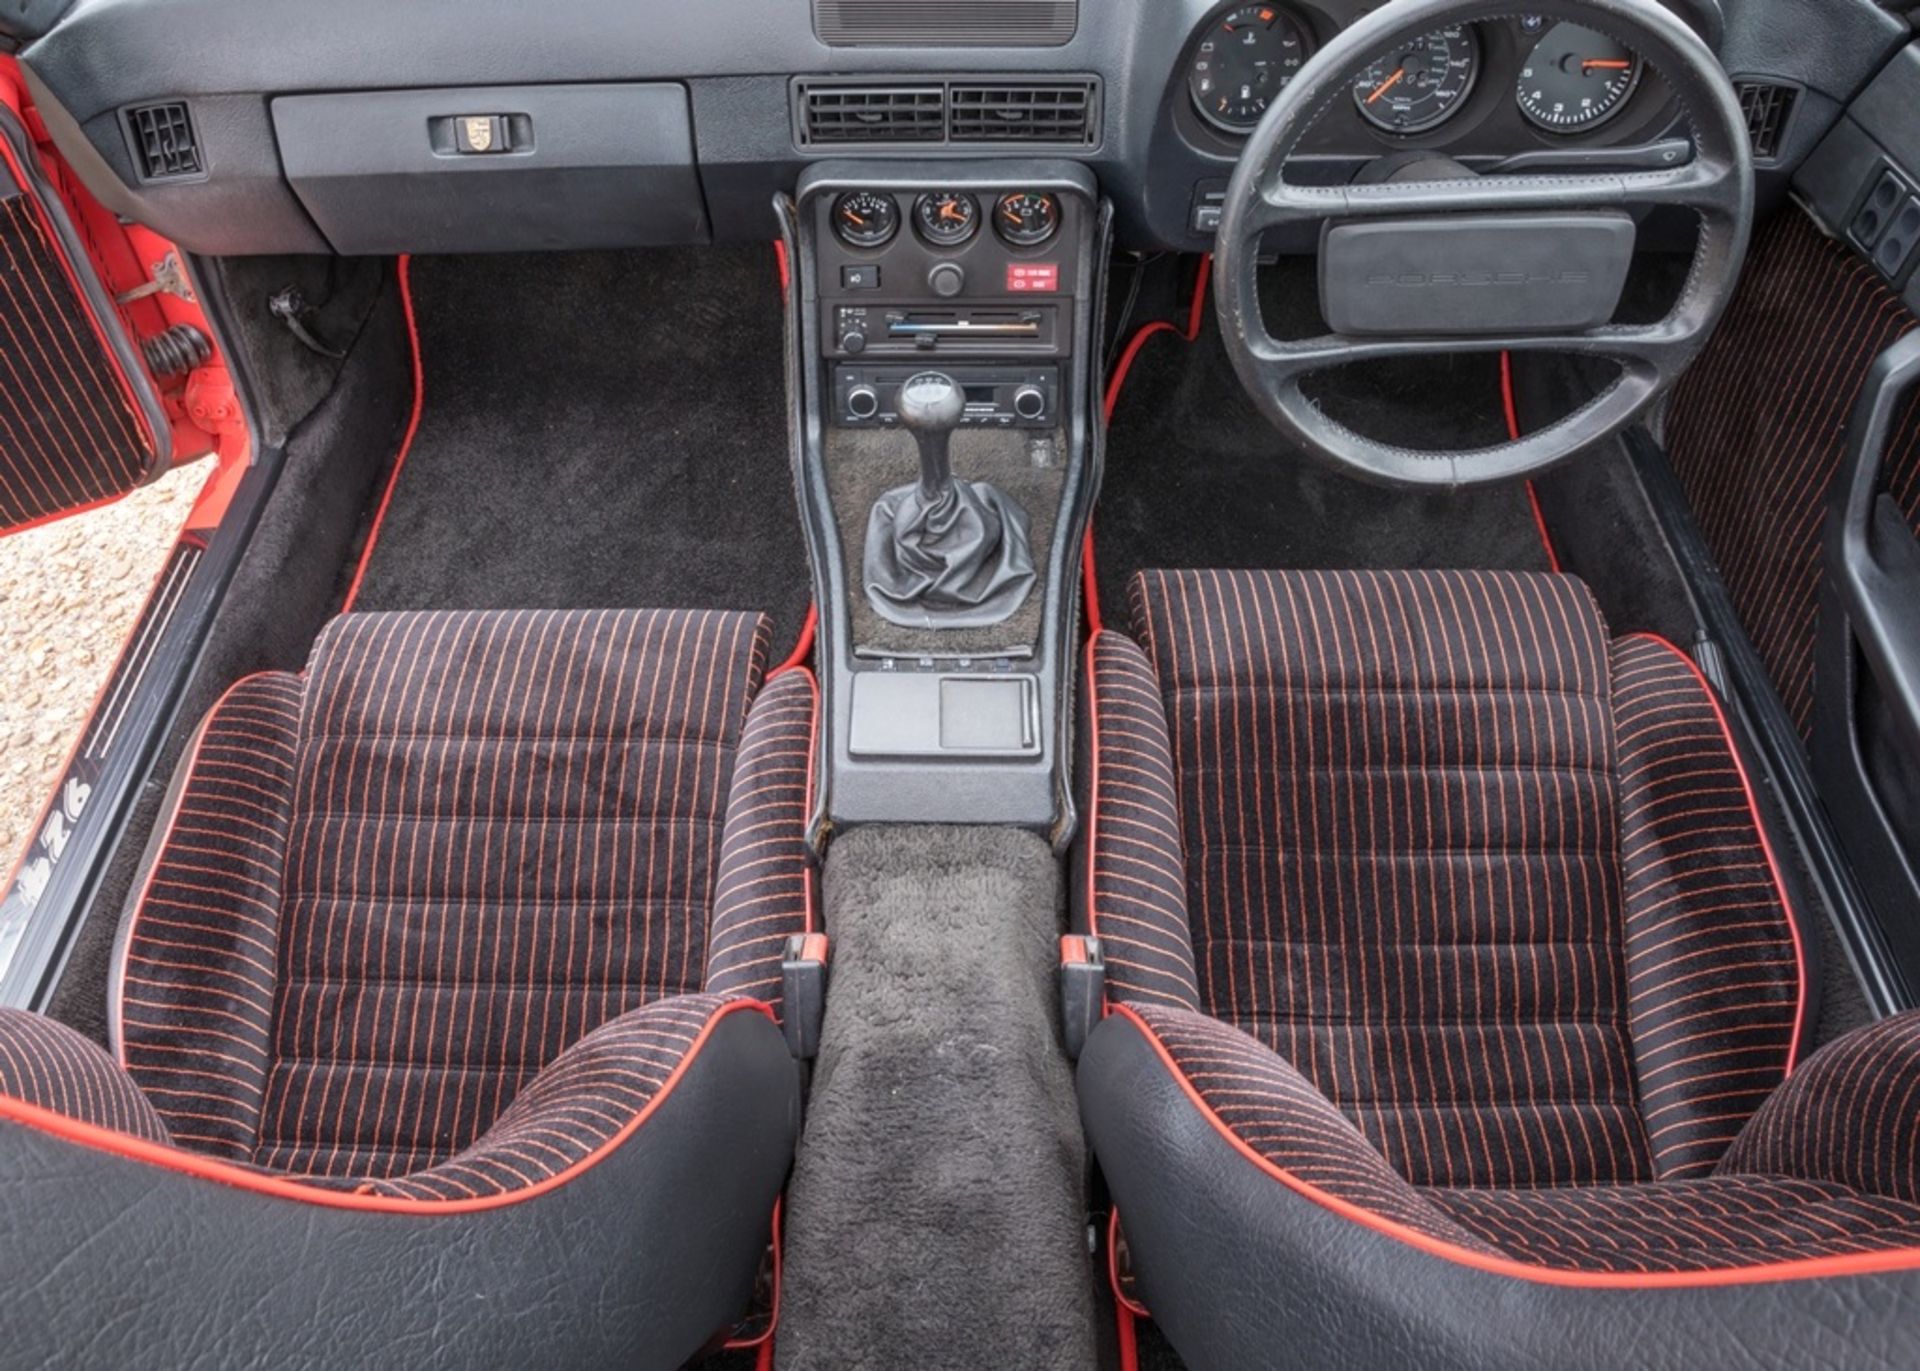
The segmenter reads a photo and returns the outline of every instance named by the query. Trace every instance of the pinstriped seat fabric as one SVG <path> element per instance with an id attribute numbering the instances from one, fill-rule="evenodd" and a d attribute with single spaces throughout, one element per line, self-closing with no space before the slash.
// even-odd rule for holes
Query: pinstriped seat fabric
<path id="1" fill-rule="evenodd" d="M 1659 639 L 1612 639 L 1585 586 L 1567 577 L 1514 574 L 1147 572 L 1132 585 L 1136 640 L 1102 632 L 1088 649 L 1094 722 L 1086 920 L 1104 947 L 1110 998 L 1235 1145 L 1320 1195 L 1464 1252 L 1571 1271 L 1701 1271 L 1920 1244 L 1916 1089 L 1916 1023 L 1890 1019 L 1792 1069 L 1804 1013 L 1799 941 L 1724 723 L 1692 663 Z"/>
<path id="2" fill-rule="evenodd" d="M 125 1075 L 85 1043 L 46 1044 L 52 1024 L 0 1023 L 0 1089 L 65 1113 L 315 1185 L 425 1201 L 502 1195 L 554 1178 L 624 1134 L 717 1019 L 752 1001 L 778 1010 L 783 942 L 808 927 L 811 897 L 802 836 L 815 697 L 810 676 L 789 671 L 763 683 L 768 621 L 752 614 L 623 611 L 598 613 L 412 613 L 345 616 L 324 631 L 302 676 L 272 673 L 240 681 L 212 711 L 193 747 L 164 838 L 123 932 L 115 1016 Z"/>

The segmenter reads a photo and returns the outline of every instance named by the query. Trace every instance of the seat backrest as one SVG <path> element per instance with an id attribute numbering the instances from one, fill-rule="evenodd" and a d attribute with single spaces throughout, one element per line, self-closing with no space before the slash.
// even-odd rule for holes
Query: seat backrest
<path id="1" fill-rule="evenodd" d="M 1268 1043 L 1324 1091 L 1415 1184 L 1533 1186 L 1644 1179 L 1710 1163 L 1744 1117 L 1779 1080 L 1792 1034 L 1798 975 L 1769 871 L 1757 851 L 1740 850 L 1724 808 L 1744 798 L 1730 757 L 1693 763 L 1703 702 L 1663 717 L 1672 671 L 1634 679 L 1584 586 L 1571 578 L 1506 574 L 1147 573 L 1134 582 L 1136 627 L 1165 715 L 1197 1005 Z M 1674 811 L 1651 808 L 1649 767 L 1674 769 L 1690 799 Z M 1726 1072 L 1693 1061 L 1687 1043 L 1721 1058 Z M 1706 998 L 1662 994 L 1692 976 Z"/>
<path id="2" fill-rule="evenodd" d="M 428 1166 L 473 1141 L 553 1055 L 603 1022 L 647 1001 L 701 988 L 728 792 L 749 706 L 761 679 L 769 625 L 757 615 L 684 611 L 353 614 L 332 623 L 315 646 L 305 676 L 250 679 L 209 720 L 174 826 L 130 934 L 121 1021 L 126 1062 L 186 1142 L 280 1171 L 324 1177 L 388 1177 Z"/>

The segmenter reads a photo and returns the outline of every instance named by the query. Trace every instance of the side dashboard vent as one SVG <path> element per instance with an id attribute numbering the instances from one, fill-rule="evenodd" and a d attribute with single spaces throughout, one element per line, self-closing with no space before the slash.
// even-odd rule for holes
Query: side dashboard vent
<path id="1" fill-rule="evenodd" d="M 1790 86 L 1758 80 L 1744 80 L 1736 83 L 1736 93 L 1746 119 L 1754 158 L 1763 162 L 1778 157 L 1798 91 Z"/>
<path id="2" fill-rule="evenodd" d="M 945 139 L 945 92 L 941 86 L 905 87 L 811 85 L 802 88 L 799 143 L 804 146 L 847 144 L 939 144 Z"/>
<path id="3" fill-rule="evenodd" d="M 127 111 L 126 118 L 141 176 L 148 182 L 201 175 L 204 170 L 188 108 L 183 102 L 137 106 Z"/>
<path id="4" fill-rule="evenodd" d="M 822 43 L 844 46 L 871 45 L 1031 47 L 1060 46 L 1070 42 L 1077 32 L 1078 0 L 813 0 L 814 29 Z"/>
<path id="5" fill-rule="evenodd" d="M 955 143 L 1039 143 L 1088 147 L 1098 139 L 1094 89 L 1089 81 L 1053 84 L 954 84 L 950 90 L 949 137 Z"/>
<path id="6" fill-rule="evenodd" d="M 964 148 L 1013 144 L 1077 150 L 1095 148 L 1101 140 L 1100 86 L 1091 78 L 1014 81 L 966 77 L 945 81 L 822 79 L 795 82 L 795 140 L 800 147 L 913 145 Z"/>

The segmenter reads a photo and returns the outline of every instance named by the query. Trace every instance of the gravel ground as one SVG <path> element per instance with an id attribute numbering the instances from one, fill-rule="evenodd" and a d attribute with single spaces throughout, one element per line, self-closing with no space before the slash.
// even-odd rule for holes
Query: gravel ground
<path id="1" fill-rule="evenodd" d="M 171 473 L 116 504 L 0 539 L 0 661 L 8 665 L 8 684 L 0 693 L 0 881 L 10 872 L 102 687 L 211 466 L 199 461 Z"/>

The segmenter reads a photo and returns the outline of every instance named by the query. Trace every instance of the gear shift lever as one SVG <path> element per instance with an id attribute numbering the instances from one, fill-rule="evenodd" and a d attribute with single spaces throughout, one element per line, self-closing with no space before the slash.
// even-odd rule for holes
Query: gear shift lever
<path id="1" fill-rule="evenodd" d="M 913 435 L 919 447 L 921 495 L 930 502 L 939 499 L 952 483 L 950 446 L 952 433 L 959 426 L 965 407 L 963 391 L 943 373 L 927 372 L 910 377 L 899 389 L 895 409 L 902 426 Z"/>
<path id="2" fill-rule="evenodd" d="M 898 418 L 919 444 L 920 482 L 889 491 L 876 502 L 870 516 L 863 574 L 870 602 L 883 619 L 905 626 L 935 628 L 985 627 L 1005 620 L 1025 602 L 1035 580 L 1027 515 L 1012 498 L 989 483 L 954 478 L 949 444 L 963 417 L 966 403 L 960 387 L 943 372 L 921 372 L 905 380 L 895 401 Z"/>

